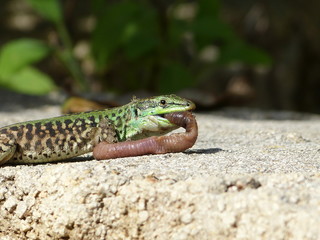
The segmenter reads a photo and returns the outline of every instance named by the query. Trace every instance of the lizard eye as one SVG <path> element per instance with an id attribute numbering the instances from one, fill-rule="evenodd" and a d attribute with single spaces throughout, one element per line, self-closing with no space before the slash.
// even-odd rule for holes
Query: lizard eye
<path id="1" fill-rule="evenodd" d="M 162 99 L 161 101 L 160 99 L 160 104 L 162 105 L 166 105 L 166 100 Z"/>

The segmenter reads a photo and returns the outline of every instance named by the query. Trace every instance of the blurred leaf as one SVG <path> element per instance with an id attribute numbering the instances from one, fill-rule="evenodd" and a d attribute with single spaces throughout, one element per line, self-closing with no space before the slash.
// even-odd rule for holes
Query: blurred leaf
<path id="1" fill-rule="evenodd" d="M 136 17 L 127 25 L 127 29 L 124 32 L 122 41 L 123 43 L 125 52 L 130 61 L 138 58 L 146 54 L 160 44 L 160 37 L 158 36 L 158 32 L 156 18 L 155 12 L 148 9 L 143 6 L 139 6 L 141 8 L 137 9 Z"/>
<path id="2" fill-rule="evenodd" d="M 213 44 L 219 48 L 219 56 L 218 63 L 225 64 L 236 61 L 242 62 L 248 64 L 270 64 L 271 60 L 268 54 L 257 48 L 252 47 L 244 43 L 234 32 L 230 25 L 223 22 L 218 15 L 219 11 L 219 2 L 216 0 L 199 0 L 199 9 L 198 14 L 191 26 L 191 28 L 194 33 L 194 37 L 198 50 L 202 50 L 203 48 Z"/>
<path id="3" fill-rule="evenodd" d="M 218 63 L 223 64 L 227 64 L 231 62 L 236 62 L 234 61 L 242 62 L 248 64 L 259 64 L 270 65 L 272 61 L 269 55 L 265 52 L 264 51 L 254 47 L 246 44 L 239 40 L 240 41 L 235 41 L 221 48 L 220 55 Z"/>
<path id="4" fill-rule="evenodd" d="M 125 32 L 132 16 L 136 12 L 137 4 L 132 2 L 128 2 L 124 1 L 124 2 L 117 3 L 110 6 L 108 5 L 104 6 L 104 11 L 97 16 L 97 24 L 95 29 L 93 32 L 92 47 L 92 51 L 94 56 L 96 60 L 98 70 L 102 70 L 108 62 L 113 54 L 118 48 L 121 44 L 126 32 Z"/>
<path id="5" fill-rule="evenodd" d="M 168 36 L 169 34 L 169 40 L 167 44 L 170 45 L 171 48 L 178 48 L 181 43 L 186 32 L 189 31 L 188 26 L 188 24 L 184 21 L 178 20 L 173 18 L 170 22 L 169 27 Z"/>
<path id="6" fill-rule="evenodd" d="M 148 7 L 144 5 L 140 5 L 136 10 L 135 17 L 131 19 L 131 23 L 127 25 L 127 29 L 134 29 L 134 31 L 124 31 L 132 34 L 125 34 L 123 38 L 123 42 L 125 49 L 126 54 L 129 60 L 133 60 L 138 58 L 146 54 L 160 44 L 160 40 L 156 13 L 153 8 Z M 133 24 L 134 28 L 131 27 Z"/>
<path id="7" fill-rule="evenodd" d="M 234 35 L 232 29 L 226 24 L 221 21 L 218 14 L 219 13 L 220 5 L 218 0 L 198 0 L 198 11 L 196 17 L 191 25 L 191 31 L 194 32 L 195 40 L 197 44 L 198 49 L 202 48 L 213 43 L 213 41 L 224 41 L 233 38 Z"/>
<path id="8" fill-rule="evenodd" d="M 142 56 L 152 50 L 158 43 L 157 39 L 153 38 L 154 37 L 147 36 L 143 34 L 139 34 L 131 39 L 125 46 L 125 51 L 127 56 L 129 60 L 133 60 L 138 58 Z"/>
<path id="9" fill-rule="evenodd" d="M 211 16 L 203 16 L 198 18 L 197 18 L 193 24 L 193 30 L 195 35 L 195 39 L 197 43 L 198 48 L 200 49 L 205 46 L 208 45 L 212 44 L 214 42 L 224 42 L 229 41 L 235 38 L 235 35 L 229 25 L 228 25 L 224 23 L 219 19 L 215 18 Z"/>
<path id="10" fill-rule="evenodd" d="M 0 51 L 0 78 L 6 78 L 8 77 L 20 69 L 25 66 L 33 63 L 45 57 L 50 52 L 50 48 L 43 43 L 39 41 L 30 39 L 21 39 L 13 41 L 6 44 Z"/>
<path id="11" fill-rule="evenodd" d="M 191 73 L 188 68 L 178 62 L 170 62 L 165 65 L 160 75 L 160 79 L 158 88 L 161 94 L 162 93 L 171 93 L 176 92 L 182 89 L 183 88 L 191 87 L 193 85 L 194 81 L 193 77 Z"/>
<path id="12" fill-rule="evenodd" d="M 98 69 L 100 70 L 104 69 L 116 51 L 123 50 L 128 60 L 132 60 L 142 56 L 154 48 L 159 42 L 158 29 L 155 10 L 137 2 L 127 1 L 121 1 L 110 6 L 110 4 L 105 6 L 105 11 L 98 16 L 97 25 L 93 33 L 92 50 L 93 54 L 95 57 Z M 96 5 L 102 6 L 101 0 L 95 0 Z"/>
<path id="13" fill-rule="evenodd" d="M 220 1 L 218 0 L 199 0 L 198 3 L 199 8 L 198 13 L 200 16 L 204 16 L 204 15 L 217 17 L 219 13 L 220 5 Z"/>
<path id="14" fill-rule="evenodd" d="M 82 91 L 85 91 L 89 89 L 89 85 L 85 78 L 83 73 L 78 63 L 75 58 L 73 51 L 74 46 L 71 39 L 64 20 L 62 9 L 60 2 L 60 0 L 27 0 L 32 7 L 41 15 L 45 18 L 54 23 L 56 31 L 57 31 L 59 39 L 61 42 L 61 48 L 56 47 L 56 52 L 60 55 L 68 55 L 65 57 L 61 57 L 62 62 L 69 71 L 73 84 L 72 88 L 76 90 L 76 87 Z"/>
<path id="15" fill-rule="evenodd" d="M 12 90 L 23 93 L 27 94 L 40 95 L 46 94 L 51 91 L 55 89 L 55 86 L 51 78 L 32 67 L 24 67 L 19 71 L 12 75 L 8 80 L 9 81 L 2 82 L 2 79 L 0 79 L 0 84 L 5 87 Z"/>
<path id="16" fill-rule="evenodd" d="M 173 92 L 183 88 L 193 86 L 200 77 L 202 69 L 207 67 L 197 58 L 207 47 L 212 46 L 216 47 L 219 54 L 211 64 L 227 64 L 234 61 L 238 61 L 251 64 L 258 63 L 270 63 L 270 59 L 266 53 L 243 43 L 241 39 L 235 33 L 230 24 L 223 22 L 220 17 L 220 0 L 209 0 L 169 2 L 160 6 L 150 1 L 134 1 L 124 0 L 108 2 L 103 0 L 93 0 L 94 13 L 97 19 L 97 24 L 93 34 L 91 45 L 92 53 L 95 59 L 96 67 L 101 77 L 109 76 L 105 87 L 126 90 L 148 88 L 154 91 L 165 92 Z M 178 14 L 181 9 L 190 13 L 189 17 L 185 18 Z M 210 71 L 214 72 L 216 68 L 212 67 Z"/>
<path id="17" fill-rule="evenodd" d="M 62 22 L 63 20 L 62 12 L 61 7 L 59 0 L 27 0 L 31 6 L 45 18 L 57 24 Z"/>

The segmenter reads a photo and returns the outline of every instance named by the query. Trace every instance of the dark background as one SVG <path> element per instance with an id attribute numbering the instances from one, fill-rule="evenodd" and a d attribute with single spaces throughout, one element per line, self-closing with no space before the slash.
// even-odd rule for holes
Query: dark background
<path id="1" fill-rule="evenodd" d="M 263 1 L 245 0 L 241 1 L 235 0 L 167 1 L 161 0 L 139 1 L 84 1 L 74 0 L 64 1 L 42 0 L 46 2 L 56 2 L 60 6 L 61 19 L 56 22 L 34 5 L 37 0 L 3 0 L 0 10 L 0 48 L 13 41 L 23 38 L 42 40 L 51 50 L 31 65 L 50 77 L 58 89 L 70 94 L 98 93 L 122 95 L 151 95 L 175 93 L 191 98 L 203 109 L 213 109 L 223 106 L 245 106 L 269 109 L 289 110 L 320 113 L 320 1 L 276 0 Z M 29 94 L 28 89 L 11 86 L 0 74 L 0 87 Z"/>

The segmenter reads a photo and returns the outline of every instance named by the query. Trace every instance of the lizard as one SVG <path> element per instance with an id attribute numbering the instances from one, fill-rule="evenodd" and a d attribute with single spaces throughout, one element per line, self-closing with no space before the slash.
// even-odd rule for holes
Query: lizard
<path id="1" fill-rule="evenodd" d="M 173 95 L 165 95 L 142 99 L 133 98 L 131 102 L 123 106 L 107 109 L 73 114 L 38 120 L 27 121 L 10 125 L 0 128 L 0 165 L 6 163 L 16 164 L 37 163 L 42 163 L 59 161 L 75 157 L 87 153 L 92 152 L 95 146 L 101 142 L 114 143 L 122 142 L 130 140 L 137 140 L 153 136 L 158 136 L 163 135 L 179 127 L 164 117 L 164 115 L 169 113 L 189 111 L 195 109 L 195 104 L 189 100 Z"/>

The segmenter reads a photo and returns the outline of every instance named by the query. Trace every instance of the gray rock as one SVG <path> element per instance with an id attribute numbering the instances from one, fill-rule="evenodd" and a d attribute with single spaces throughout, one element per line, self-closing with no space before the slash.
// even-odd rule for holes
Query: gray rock
<path id="1" fill-rule="evenodd" d="M 196 114 L 199 126 L 199 137 L 194 147 L 182 153 L 124 158 L 105 161 L 90 160 L 90 156 L 66 162 L 35 165 L 3 166 L 0 171 L 0 239 L 245 239 L 320 239 L 320 153 L 319 149 L 320 137 L 320 124 L 318 116 L 283 112 L 265 112 L 228 109 L 224 111 L 204 114 Z M 19 112 L 0 112 L 0 126 L 9 123 L 58 115 L 58 107 L 50 106 L 36 110 L 30 109 Z"/>

